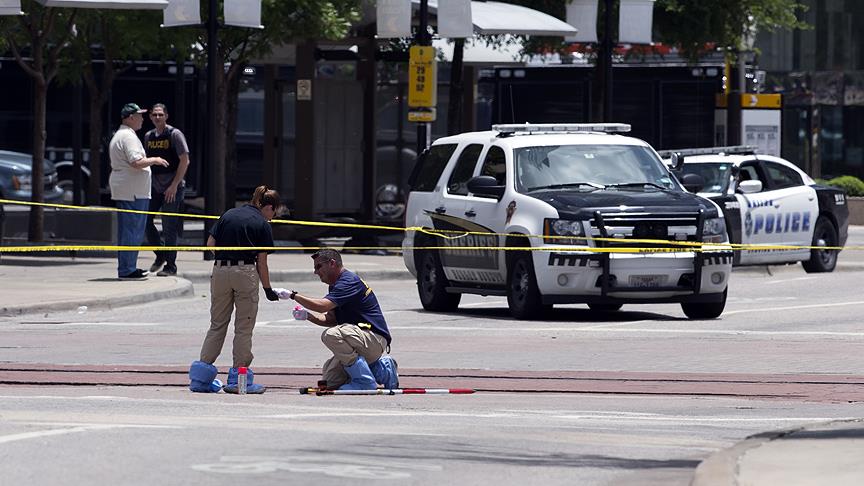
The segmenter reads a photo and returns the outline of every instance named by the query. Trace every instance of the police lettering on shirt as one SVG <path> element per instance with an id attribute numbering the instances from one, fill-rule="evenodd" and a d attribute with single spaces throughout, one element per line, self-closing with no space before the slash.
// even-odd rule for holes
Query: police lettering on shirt
<path id="1" fill-rule="evenodd" d="M 161 140 L 148 140 L 146 147 L 148 149 L 167 149 L 171 148 L 170 139 L 163 139 Z"/>

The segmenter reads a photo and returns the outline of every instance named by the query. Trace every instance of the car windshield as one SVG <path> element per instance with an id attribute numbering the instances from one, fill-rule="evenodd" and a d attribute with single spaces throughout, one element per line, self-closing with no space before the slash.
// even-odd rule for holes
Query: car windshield
<path id="1" fill-rule="evenodd" d="M 681 171 L 682 175 L 691 174 L 699 175 L 704 181 L 703 189 L 699 192 L 708 193 L 725 193 L 730 179 L 730 174 L 732 167 L 732 163 L 687 163 L 685 162 Z"/>
<path id="2" fill-rule="evenodd" d="M 617 185 L 635 190 L 680 189 L 660 160 L 648 147 L 630 145 L 563 145 L 559 146 L 538 146 L 515 149 L 515 164 L 517 191 L 524 192 L 547 188 L 583 188 L 587 190 L 595 190 L 599 187 Z"/>

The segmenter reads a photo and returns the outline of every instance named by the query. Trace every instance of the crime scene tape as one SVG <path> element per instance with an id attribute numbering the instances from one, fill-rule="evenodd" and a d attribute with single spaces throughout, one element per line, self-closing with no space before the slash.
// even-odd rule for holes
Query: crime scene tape
<path id="1" fill-rule="evenodd" d="M 413 231 L 448 240 L 456 240 L 470 236 L 488 236 L 550 240 L 560 239 L 607 243 L 611 242 L 662 246 L 610 247 L 604 246 L 566 247 L 544 246 L 540 247 L 520 246 L 409 246 L 414 250 L 484 251 L 550 251 L 580 253 L 641 253 L 743 251 L 812 250 L 860 250 L 864 247 L 720 243 L 710 243 L 653 239 L 594 237 L 582 236 L 532 235 L 475 231 L 447 230 L 432 229 L 416 226 L 408 227 L 299 220 L 273 219 L 270 223 L 319 227 L 348 228 L 406 232 Z M 201 246 L 160 246 L 76 245 L 0 246 L 0 253 L 84 251 L 212 251 L 215 247 Z M 124 209 L 99 206 L 85 206 L 0 199 L 0 204 L 6 204 L 102 212 L 121 212 L 146 215 L 182 217 L 188 219 L 205 219 L 218 220 L 220 216 L 196 214 Z M 239 250 L 278 251 L 307 251 L 320 249 L 321 247 L 294 246 L 282 247 L 218 247 L 222 251 Z M 382 250 L 387 251 L 402 251 L 404 247 L 364 246 L 341 247 L 345 251 Z"/>

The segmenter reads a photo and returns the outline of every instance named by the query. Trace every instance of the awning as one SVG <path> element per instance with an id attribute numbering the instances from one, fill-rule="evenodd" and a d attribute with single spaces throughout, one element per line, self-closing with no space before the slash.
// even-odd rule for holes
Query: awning
<path id="1" fill-rule="evenodd" d="M 571 36 L 577 33 L 576 28 L 557 18 L 537 10 L 517 5 L 496 2 L 472 1 L 471 5 L 473 25 L 477 34 L 506 34 L 544 36 Z M 428 0 L 428 7 L 430 16 L 437 14 L 438 0 Z M 412 0 L 414 9 L 419 10 L 420 0 Z M 435 24 L 434 19 L 430 19 L 430 23 Z"/>
<path id="2" fill-rule="evenodd" d="M 481 40 L 475 39 L 466 39 L 463 54 L 463 62 L 467 65 L 502 65 L 511 64 L 524 65 L 525 61 L 521 55 L 522 43 L 516 40 L 512 43 L 499 46 L 490 46 Z M 446 62 L 452 62 L 454 46 L 453 42 L 449 42 L 445 39 L 435 39 L 432 43 L 435 48 L 439 50 Z"/>
<path id="3" fill-rule="evenodd" d="M 143 9 L 164 10 L 169 4 L 169 0 L 35 0 L 39 3 L 47 7 L 72 8 L 97 9 Z"/>

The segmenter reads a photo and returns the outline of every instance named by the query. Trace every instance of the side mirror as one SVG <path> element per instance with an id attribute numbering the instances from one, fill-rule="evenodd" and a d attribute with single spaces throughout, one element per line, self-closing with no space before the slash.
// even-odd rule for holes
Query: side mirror
<path id="1" fill-rule="evenodd" d="M 704 179 L 700 175 L 693 173 L 686 173 L 681 178 L 681 182 L 687 191 L 694 193 L 700 192 L 704 187 Z"/>
<path id="2" fill-rule="evenodd" d="M 761 180 L 747 180 L 739 182 L 738 187 L 738 191 L 745 194 L 757 193 L 762 191 L 763 188 Z"/>
<path id="3" fill-rule="evenodd" d="M 676 152 L 672 152 L 670 159 L 670 164 L 673 170 L 680 171 L 683 166 L 684 161 L 684 157 L 680 155 Z"/>
<path id="4" fill-rule="evenodd" d="M 499 198 L 504 195 L 505 186 L 499 185 L 495 177 L 489 176 L 475 176 L 467 182 L 467 187 L 470 192 L 477 195 L 488 196 Z"/>

